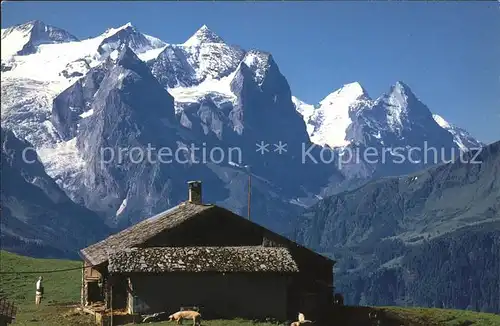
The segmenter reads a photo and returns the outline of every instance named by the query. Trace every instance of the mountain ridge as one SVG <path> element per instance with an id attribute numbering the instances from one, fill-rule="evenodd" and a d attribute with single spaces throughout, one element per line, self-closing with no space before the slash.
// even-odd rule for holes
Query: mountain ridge
<path id="1" fill-rule="evenodd" d="M 174 205 L 182 198 L 166 191 L 152 179 L 159 172 L 159 181 L 182 187 L 189 175 L 204 178 L 216 186 L 210 199 L 242 214 L 246 214 L 247 199 L 242 189 L 246 189 L 249 174 L 262 181 L 254 195 L 269 201 L 253 212 L 261 216 L 259 222 L 276 230 L 285 231 L 290 221 L 289 216 L 327 195 L 353 188 L 374 178 L 408 173 L 438 162 L 401 165 L 352 161 L 343 162 L 343 151 L 315 144 L 307 124 L 297 110 L 290 86 L 271 53 L 253 49 L 246 50 L 227 43 L 207 27 L 202 27 L 182 44 L 168 44 L 140 32 L 130 22 L 117 28 L 109 29 L 95 38 L 74 42 L 41 45 L 31 56 L 17 55 L 2 59 L 10 68 L 2 74 L 2 126 L 12 129 L 35 146 L 47 172 L 72 200 L 96 210 L 121 226 Z M 423 141 L 450 151 L 457 147 L 450 133 L 436 124 L 426 106 L 417 100 L 405 84 L 399 82 L 385 95 L 373 101 L 359 83 L 347 84 L 339 94 L 353 88 L 356 105 L 351 108 L 351 98 L 342 106 L 345 135 L 341 127 L 337 129 L 350 150 L 364 150 L 371 147 L 381 150 L 390 146 L 422 146 Z M 144 149 L 147 144 L 140 140 L 145 134 L 153 144 L 166 145 L 173 151 L 185 146 L 239 148 L 243 154 L 242 160 L 199 166 L 191 163 L 183 165 L 176 176 L 165 166 L 152 165 L 147 173 L 138 172 L 137 167 L 128 163 L 121 166 L 112 162 L 103 176 L 96 168 L 99 152 L 111 145 L 114 151 L 135 146 Z M 151 202 L 140 200 L 135 189 L 132 197 L 127 194 L 134 187 L 120 179 L 126 176 L 149 188 Z M 159 122 L 146 118 L 148 114 L 168 121 L 169 127 L 160 130 Z M 324 104 L 332 110 L 339 109 L 327 95 Z M 104 200 L 100 197 L 109 186 L 113 195 Z M 261 154 L 255 146 L 262 142 L 267 144 Z M 396 106 L 403 113 L 390 116 Z M 104 140 L 109 136 L 117 142 L 108 144 Z M 117 112 L 131 119 L 125 122 Z M 390 118 L 398 122 L 393 129 Z M 334 128 L 339 125 L 334 122 L 328 126 Z M 54 53 L 62 53 L 55 61 Z M 156 129 L 156 136 L 148 133 Z M 117 215 L 124 219 L 118 222 Z"/>
<path id="2" fill-rule="evenodd" d="M 443 275 L 460 272 L 466 276 L 455 275 L 461 284 L 456 284 L 455 292 L 472 291 L 464 281 L 468 274 L 474 283 L 495 284 L 485 269 L 476 270 L 473 259 L 481 259 L 481 266 L 486 266 L 497 260 L 499 252 L 489 251 L 500 239 L 500 140 L 479 150 L 466 152 L 461 158 L 453 162 L 439 165 L 405 176 L 381 178 L 354 189 L 324 199 L 308 209 L 296 222 L 294 240 L 323 253 L 328 254 L 339 261 L 338 272 L 339 290 L 348 293 L 352 304 L 415 304 L 423 306 L 451 306 L 465 309 L 469 305 L 482 307 L 483 311 L 498 312 L 498 299 L 489 300 L 490 295 L 479 289 L 473 300 L 463 300 L 448 292 L 438 293 L 433 288 L 431 296 L 425 294 L 424 288 L 431 285 L 434 279 L 441 279 L 445 287 L 453 283 Z M 417 271 L 422 277 L 422 284 L 408 280 L 403 276 Z M 481 248 L 480 241 L 485 241 L 484 257 L 478 257 Z M 433 259 L 433 255 L 442 257 L 434 264 L 424 262 Z M 467 254 L 470 249 L 475 253 L 468 258 L 456 258 Z M 446 268 L 446 272 L 438 277 L 435 271 Z M 401 287 L 401 292 L 394 293 L 390 288 Z M 464 241 L 454 241 L 457 236 Z M 444 266 L 442 260 L 448 260 Z"/>

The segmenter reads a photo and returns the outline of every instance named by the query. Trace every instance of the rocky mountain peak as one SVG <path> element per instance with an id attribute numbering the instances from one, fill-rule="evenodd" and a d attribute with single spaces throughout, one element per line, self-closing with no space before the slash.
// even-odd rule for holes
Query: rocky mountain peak
<path id="1" fill-rule="evenodd" d="M 197 46 L 206 43 L 224 43 L 224 40 L 215 33 L 205 25 L 204 25 L 194 33 L 183 45 L 188 46 Z"/>
<path id="2" fill-rule="evenodd" d="M 391 86 L 389 91 L 380 98 L 388 104 L 393 106 L 406 107 L 412 101 L 418 100 L 408 85 L 401 81 L 397 81 L 394 85 Z"/>
<path id="3" fill-rule="evenodd" d="M 108 29 L 102 36 L 104 38 L 98 48 L 98 54 L 103 55 L 108 54 L 119 48 L 121 45 L 125 44 L 137 53 L 143 53 L 150 50 L 162 47 L 166 44 L 159 39 L 140 33 L 129 21 L 128 23 L 117 28 Z"/>

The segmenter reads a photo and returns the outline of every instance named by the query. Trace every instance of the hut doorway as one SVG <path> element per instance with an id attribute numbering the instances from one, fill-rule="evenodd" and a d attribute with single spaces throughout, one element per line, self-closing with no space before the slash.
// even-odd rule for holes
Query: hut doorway
<path id="1" fill-rule="evenodd" d="M 90 303 L 100 302 L 104 301 L 104 300 L 101 289 L 97 280 L 86 283 L 88 284 L 87 285 L 87 301 Z"/>
<path id="2" fill-rule="evenodd" d="M 111 291 L 112 299 L 112 303 L 113 309 L 127 309 L 128 293 L 128 281 L 125 277 L 119 276 L 114 276 L 112 282 L 112 287 Z"/>

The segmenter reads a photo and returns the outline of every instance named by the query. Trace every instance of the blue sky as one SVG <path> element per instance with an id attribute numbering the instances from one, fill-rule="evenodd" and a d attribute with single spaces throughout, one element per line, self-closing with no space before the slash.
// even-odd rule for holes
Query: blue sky
<path id="1" fill-rule="evenodd" d="M 346 2 L 216 2 L 200 2 L 2 2 L 2 28 L 34 19 L 63 28 L 80 38 L 99 35 L 110 27 L 117 27 L 130 21 L 142 32 L 155 36 L 169 43 L 182 43 L 201 26 L 206 24 L 229 43 L 237 44 L 246 49 L 255 48 L 271 52 L 291 86 L 293 94 L 306 102 L 314 104 L 345 83 L 359 81 L 372 97 L 377 97 L 398 80 L 403 80 L 428 107 L 449 121 L 465 128 L 482 141 L 491 142 L 500 139 L 500 6 L 498 2 L 473 1 L 441 3 L 419 2 L 366 2 L 362 1 Z"/>

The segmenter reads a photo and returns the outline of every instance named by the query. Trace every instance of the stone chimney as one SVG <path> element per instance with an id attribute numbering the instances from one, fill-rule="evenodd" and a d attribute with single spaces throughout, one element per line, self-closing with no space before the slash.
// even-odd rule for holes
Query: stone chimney
<path id="1" fill-rule="evenodd" d="M 202 194 L 201 181 L 189 181 L 188 183 L 189 193 L 189 197 L 188 199 L 190 203 L 197 204 L 202 204 Z"/>

